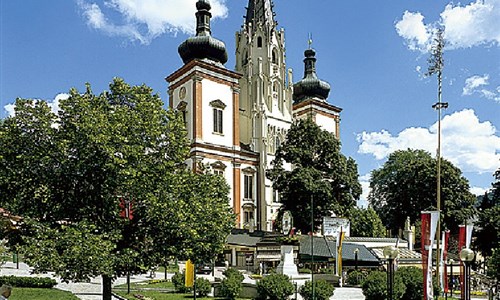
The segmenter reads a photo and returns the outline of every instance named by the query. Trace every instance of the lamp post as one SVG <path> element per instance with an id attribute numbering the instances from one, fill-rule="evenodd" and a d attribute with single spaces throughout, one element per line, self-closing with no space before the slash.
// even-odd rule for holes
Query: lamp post
<path id="1" fill-rule="evenodd" d="M 464 289 L 465 297 L 461 297 L 466 300 L 470 300 L 470 264 L 473 260 L 475 256 L 475 252 L 468 248 L 465 248 L 460 251 L 460 260 L 464 263 L 465 267 L 465 272 Z"/>
<path id="2" fill-rule="evenodd" d="M 394 259 L 396 259 L 399 253 L 399 251 L 396 247 L 392 246 L 386 246 L 383 250 L 383 254 L 385 258 L 386 258 L 388 262 L 387 277 L 387 287 L 389 296 L 388 299 L 391 300 L 393 299 L 393 295 L 394 275 Z"/>
<path id="3" fill-rule="evenodd" d="M 358 256 L 359 248 L 357 248 L 354 250 L 355 262 L 355 269 L 357 272 L 358 268 Z"/>
<path id="4" fill-rule="evenodd" d="M 314 198 L 312 193 L 311 195 L 311 275 L 312 295 L 312 300 L 315 300 L 315 294 L 314 275 L 314 244 L 313 240 L 314 226 Z"/>
<path id="5" fill-rule="evenodd" d="M 453 294 L 453 265 L 454 261 L 453 259 L 449 259 L 448 264 L 450 267 L 449 289 L 450 291 L 450 298 L 452 298 Z"/>

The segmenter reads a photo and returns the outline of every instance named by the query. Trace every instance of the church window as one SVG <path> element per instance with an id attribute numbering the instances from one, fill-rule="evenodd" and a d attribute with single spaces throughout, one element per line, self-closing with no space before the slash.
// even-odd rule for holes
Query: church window
<path id="1" fill-rule="evenodd" d="M 218 100 L 211 101 L 209 105 L 213 107 L 213 132 L 215 133 L 222 134 L 223 132 L 223 111 L 226 106 L 222 101 L 217 99 Z"/>
<path id="2" fill-rule="evenodd" d="M 275 49 L 273 49 L 272 54 L 272 63 L 277 64 L 277 54 Z"/>
<path id="3" fill-rule="evenodd" d="M 281 141 L 279 137 L 276 137 L 275 144 L 276 144 L 275 149 L 277 151 L 281 145 Z"/>
<path id="4" fill-rule="evenodd" d="M 226 169 L 226 165 L 220 161 L 215 161 L 217 162 L 212 163 L 211 166 L 213 170 L 213 174 L 218 175 L 224 177 L 224 170 Z"/>
<path id="5" fill-rule="evenodd" d="M 258 48 L 262 48 L 262 43 L 263 45 L 262 39 L 263 38 L 259 36 L 257 39 L 257 46 Z"/>
<path id="6" fill-rule="evenodd" d="M 244 177 L 244 198 L 247 199 L 253 199 L 253 175 L 245 174 Z"/>
<path id="7" fill-rule="evenodd" d="M 217 108 L 213 108 L 213 132 L 221 134 L 223 133 L 223 113 L 222 109 Z"/>

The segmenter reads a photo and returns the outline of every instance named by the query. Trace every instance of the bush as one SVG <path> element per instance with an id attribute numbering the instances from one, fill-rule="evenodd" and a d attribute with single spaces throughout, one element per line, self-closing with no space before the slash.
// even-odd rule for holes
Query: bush
<path id="1" fill-rule="evenodd" d="M 244 275 L 241 272 L 234 268 L 229 268 L 223 272 L 223 275 L 227 276 L 225 277 L 228 278 L 233 277 L 237 278 L 241 283 L 244 279 Z"/>
<path id="2" fill-rule="evenodd" d="M 185 274 L 184 272 L 182 273 L 175 273 L 172 277 L 172 282 L 177 293 L 187 293 L 191 291 L 191 288 L 185 286 Z"/>
<path id="3" fill-rule="evenodd" d="M 280 274 L 272 274 L 265 277 L 257 283 L 257 287 L 258 299 L 268 300 L 280 300 L 285 299 L 294 293 L 294 285 L 290 281 L 288 276 Z"/>
<path id="4" fill-rule="evenodd" d="M 373 271 L 367 276 L 362 285 L 362 290 L 366 300 L 384 300 L 388 298 L 387 281 L 387 273 L 379 271 Z M 405 291 L 405 286 L 401 279 L 399 276 L 395 276 L 393 288 L 393 299 L 400 299 L 403 295 Z"/>
<path id="5" fill-rule="evenodd" d="M 358 271 L 353 271 L 349 273 L 347 277 L 347 284 L 352 286 L 356 286 L 361 285 L 366 278 L 367 275 L 365 273 Z"/>
<path id="6" fill-rule="evenodd" d="M 307 268 L 302 268 L 298 270 L 299 273 L 310 274 L 311 274 L 311 270 Z"/>
<path id="7" fill-rule="evenodd" d="M 228 276 L 230 277 L 224 279 L 221 284 L 220 289 L 221 296 L 222 296 L 229 299 L 236 299 L 239 295 L 242 289 L 241 281 L 236 277 L 238 276 Z"/>
<path id="8" fill-rule="evenodd" d="M 330 299 L 333 295 L 334 291 L 334 287 L 330 284 L 324 280 L 314 281 L 315 293 L 315 297 L 313 298 L 320 300 L 326 300 Z M 311 300 L 312 298 L 312 286 L 311 281 L 306 281 L 306 283 L 301 287 L 299 292 L 301 296 L 302 296 L 304 300 Z"/>
<path id="9" fill-rule="evenodd" d="M 52 288 L 57 284 L 56 280 L 46 277 L 19 277 L 11 275 L 12 276 L 0 276 L 0 285 L 5 284 L 10 285 L 14 287 L 33 288 Z"/>
<path id="10" fill-rule="evenodd" d="M 196 281 L 196 292 L 198 296 L 203 297 L 207 296 L 210 293 L 211 289 L 211 285 L 210 281 L 204 278 L 197 278 Z"/>
<path id="11" fill-rule="evenodd" d="M 424 293 L 423 286 L 423 273 L 422 269 L 415 267 L 403 267 L 397 269 L 395 276 L 400 277 L 402 281 L 406 287 L 405 291 L 401 299 L 404 300 L 421 300 Z"/>

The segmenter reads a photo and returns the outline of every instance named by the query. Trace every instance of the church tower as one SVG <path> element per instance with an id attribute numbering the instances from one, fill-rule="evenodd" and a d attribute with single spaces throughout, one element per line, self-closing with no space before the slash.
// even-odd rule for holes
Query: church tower
<path id="1" fill-rule="evenodd" d="M 277 23 L 274 18 L 273 5 L 272 0 L 249 0 L 246 15 L 241 30 L 236 33 L 236 72 L 243 74 L 239 81 L 241 89 L 240 106 L 240 136 L 242 144 L 258 154 L 260 162 L 256 175 L 257 190 L 256 225 L 259 230 L 272 230 L 272 222 L 275 218 L 279 207 L 279 195 L 272 190 L 272 182 L 265 178 L 265 172 L 274 158 L 276 149 L 284 139 L 292 121 L 292 88 L 290 84 L 291 80 L 287 81 L 287 74 L 285 62 L 285 50 L 284 29 L 277 29 Z"/>
<path id="2" fill-rule="evenodd" d="M 177 48 L 184 64 L 182 67 L 167 77 L 170 108 L 182 112 L 184 119 L 188 137 L 191 143 L 190 156 L 187 162 L 195 172 L 202 166 L 208 166 L 213 173 L 223 176 L 231 188 L 230 195 L 230 204 L 237 217 L 236 227 L 241 228 L 245 223 L 252 224 L 254 217 L 254 208 L 258 204 L 253 200 L 243 204 L 242 199 L 255 199 L 256 191 L 256 186 L 253 182 L 253 175 L 257 173 L 258 158 L 255 153 L 240 148 L 240 89 L 239 84 L 240 74 L 225 68 L 224 64 L 227 60 L 227 52 L 223 42 L 212 37 L 210 28 L 211 8 L 208 0 L 199 0 L 196 4 L 196 36 L 190 37 Z M 245 215 L 242 209 L 248 207 L 252 209 Z M 246 181 L 245 190 L 241 189 Z M 243 176 L 243 172 L 249 176 Z"/>
<path id="3" fill-rule="evenodd" d="M 298 119 L 311 118 L 317 125 L 333 134 L 340 140 L 340 113 L 342 109 L 328 103 L 327 100 L 330 90 L 330 85 L 325 81 L 319 79 L 316 73 L 316 53 L 314 49 L 310 48 L 304 52 L 305 57 L 304 62 L 304 78 L 293 85 L 293 111 L 294 119 Z"/>

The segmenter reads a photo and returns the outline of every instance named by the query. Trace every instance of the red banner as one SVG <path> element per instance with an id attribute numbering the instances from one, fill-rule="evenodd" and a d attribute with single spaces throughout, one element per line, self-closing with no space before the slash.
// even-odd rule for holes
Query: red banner
<path id="1" fill-rule="evenodd" d="M 460 256 L 460 252 L 464 247 L 465 249 L 466 241 L 466 229 L 465 225 L 459 225 L 458 247 L 458 253 Z M 464 266 L 461 260 L 460 261 L 460 283 L 461 295 L 461 299 L 465 299 L 465 287 L 464 282 L 465 278 L 464 273 Z"/>

